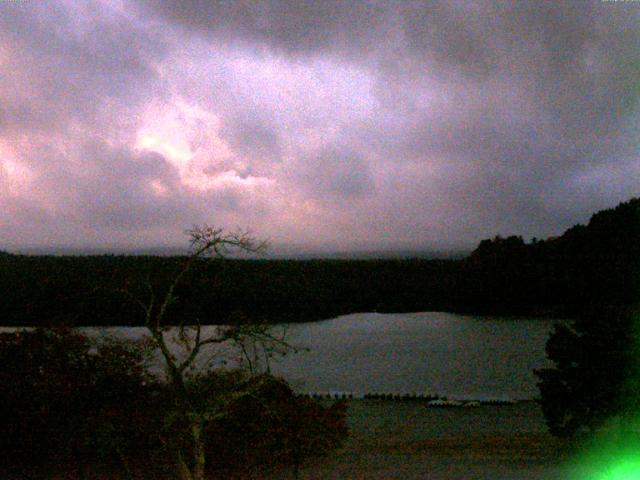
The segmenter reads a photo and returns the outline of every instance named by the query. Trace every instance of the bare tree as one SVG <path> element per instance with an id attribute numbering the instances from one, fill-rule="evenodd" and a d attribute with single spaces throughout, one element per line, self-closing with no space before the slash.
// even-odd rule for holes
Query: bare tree
<path id="1" fill-rule="evenodd" d="M 178 412 L 179 421 L 184 423 L 182 431 L 187 432 L 189 446 L 185 447 L 183 442 L 170 438 L 162 438 L 163 442 L 173 455 L 178 479 L 183 480 L 204 480 L 206 461 L 204 432 L 205 424 L 224 415 L 225 407 L 242 395 L 250 393 L 238 391 L 203 407 L 201 399 L 188 386 L 189 371 L 196 367 L 206 346 L 229 344 L 241 353 L 247 363 L 249 371 L 254 374 L 260 355 L 268 367 L 268 358 L 274 353 L 285 353 L 290 348 L 284 339 L 284 332 L 278 336 L 270 326 L 250 323 L 242 323 L 231 326 L 217 326 L 204 334 L 198 319 L 183 319 L 176 328 L 166 324 L 167 312 L 177 301 L 176 289 L 198 262 L 213 258 L 221 258 L 235 251 L 257 253 L 263 252 L 267 247 L 266 242 L 257 240 L 244 230 L 227 234 L 224 230 L 206 226 L 196 226 L 186 232 L 191 239 L 191 252 L 162 295 L 158 296 L 147 280 L 148 299 L 144 300 L 126 290 L 121 291 L 143 310 L 146 327 L 150 334 L 152 345 L 160 351 L 166 371 L 168 385 L 172 393 L 174 406 Z M 174 349 L 181 346 L 182 354 L 178 355 Z"/>

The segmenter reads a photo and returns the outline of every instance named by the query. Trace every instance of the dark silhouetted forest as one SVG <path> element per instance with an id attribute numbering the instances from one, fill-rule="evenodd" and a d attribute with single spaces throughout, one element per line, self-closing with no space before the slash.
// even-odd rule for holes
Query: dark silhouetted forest
<path id="1" fill-rule="evenodd" d="M 595 306 L 630 305 L 637 299 L 640 273 L 640 199 L 636 198 L 610 209 L 595 213 L 587 225 L 576 225 L 558 237 L 526 242 L 519 235 L 483 240 L 468 257 L 456 260 L 401 259 L 361 260 L 249 260 L 223 259 L 201 263 L 177 286 L 179 301 L 171 307 L 170 320 L 175 323 L 196 318 L 204 325 L 246 321 L 291 322 L 317 320 L 362 311 L 399 312 L 436 310 L 480 314 L 574 316 Z M 151 291 L 161 294 L 186 259 L 181 257 L 121 256 L 25 256 L 0 254 L 0 323 L 8 325 L 142 325 L 143 318 L 125 295 L 132 294 L 143 297 Z"/>

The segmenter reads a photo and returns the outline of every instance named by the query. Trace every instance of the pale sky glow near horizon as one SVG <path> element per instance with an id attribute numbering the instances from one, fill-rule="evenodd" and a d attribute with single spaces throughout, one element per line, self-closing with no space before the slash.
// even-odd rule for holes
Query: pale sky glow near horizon
<path id="1" fill-rule="evenodd" d="M 131 247 L 186 245 L 185 228 L 205 223 L 232 229 L 245 228 L 275 244 L 327 250 L 468 248 L 495 234 L 545 238 L 588 220 L 591 214 L 640 194 L 640 2 L 586 1 L 305 1 L 103 0 L 0 0 L 0 249 L 20 246 Z"/>

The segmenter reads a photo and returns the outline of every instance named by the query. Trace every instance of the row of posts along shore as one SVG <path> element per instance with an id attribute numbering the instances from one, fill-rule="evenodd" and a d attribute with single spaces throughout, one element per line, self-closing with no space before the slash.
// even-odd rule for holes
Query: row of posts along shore
<path id="1" fill-rule="evenodd" d="M 321 400 L 349 400 L 354 399 L 375 400 L 408 401 L 419 401 L 435 407 L 471 406 L 488 405 L 514 405 L 518 400 L 503 398 L 490 398 L 474 400 L 451 400 L 441 396 L 427 393 L 382 393 L 376 392 L 368 393 L 338 392 L 315 392 L 313 393 L 300 393 L 299 396 Z"/>

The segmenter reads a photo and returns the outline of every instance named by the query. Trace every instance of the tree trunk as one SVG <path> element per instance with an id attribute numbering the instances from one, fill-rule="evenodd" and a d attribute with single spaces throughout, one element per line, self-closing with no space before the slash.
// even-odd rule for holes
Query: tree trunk
<path id="1" fill-rule="evenodd" d="M 194 480 L 194 477 L 188 467 L 180 451 L 176 449 L 175 454 L 175 459 L 177 472 L 179 480 Z"/>
<path id="2" fill-rule="evenodd" d="M 204 480 L 205 476 L 205 464 L 206 460 L 205 443 L 203 436 L 203 423 L 199 420 L 195 420 L 192 424 L 193 455 L 194 459 L 193 474 L 193 480 Z"/>
<path id="3" fill-rule="evenodd" d="M 116 444 L 115 449 L 122 466 L 125 480 L 133 480 L 134 477 L 128 461 L 121 448 Z"/>

